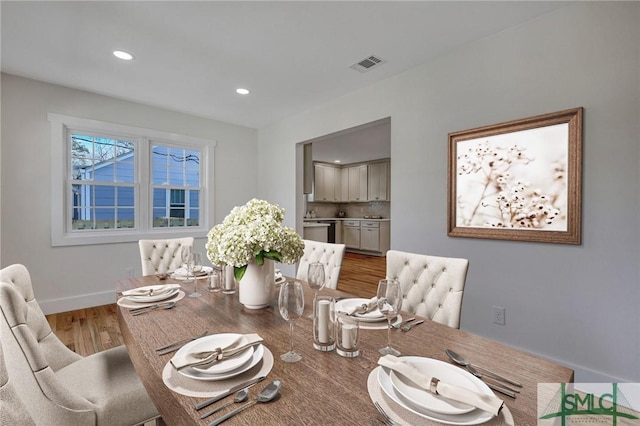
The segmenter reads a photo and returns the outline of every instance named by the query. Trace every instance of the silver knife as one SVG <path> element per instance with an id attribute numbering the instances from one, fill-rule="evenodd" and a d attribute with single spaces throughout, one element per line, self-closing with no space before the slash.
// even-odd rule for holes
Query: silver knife
<path id="1" fill-rule="evenodd" d="M 259 376 L 261 377 L 254 378 L 231 388 L 227 391 L 222 394 L 202 402 L 195 405 L 195 409 L 199 410 L 208 406 L 223 399 L 232 394 L 244 388 L 258 383 L 266 378 L 266 376 Z"/>
<path id="2" fill-rule="evenodd" d="M 179 349 L 187 343 L 194 340 L 204 337 L 208 332 L 206 331 L 198 336 L 184 339 L 164 345 L 156 349 L 159 355 L 169 354 L 167 353 L 173 352 Z"/>

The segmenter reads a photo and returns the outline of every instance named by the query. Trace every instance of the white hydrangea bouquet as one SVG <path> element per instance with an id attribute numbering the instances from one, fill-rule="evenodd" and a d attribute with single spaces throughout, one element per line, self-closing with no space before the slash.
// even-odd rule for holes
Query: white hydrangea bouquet
<path id="1" fill-rule="evenodd" d="M 262 267 L 266 258 L 282 263 L 291 264 L 295 263 L 302 257 L 304 249 L 304 241 L 293 229 L 282 225 L 285 212 L 283 208 L 263 200 L 253 199 L 243 206 L 234 207 L 221 224 L 214 226 L 208 234 L 207 255 L 212 264 L 219 266 L 233 266 L 236 280 L 240 281 L 244 275 L 248 264 L 254 262 Z"/>

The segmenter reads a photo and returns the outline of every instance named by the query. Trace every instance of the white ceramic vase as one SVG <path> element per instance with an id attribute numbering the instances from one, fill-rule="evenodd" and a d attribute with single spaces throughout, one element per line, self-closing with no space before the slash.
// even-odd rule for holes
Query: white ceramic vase
<path id="1" fill-rule="evenodd" d="M 239 301 L 248 309 L 258 309 L 265 308 L 270 305 L 273 299 L 275 286 L 274 273 L 274 262 L 265 258 L 263 266 L 259 266 L 255 263 L 250 263 L 247 268 L 243 277 L 238 284 Z"/>

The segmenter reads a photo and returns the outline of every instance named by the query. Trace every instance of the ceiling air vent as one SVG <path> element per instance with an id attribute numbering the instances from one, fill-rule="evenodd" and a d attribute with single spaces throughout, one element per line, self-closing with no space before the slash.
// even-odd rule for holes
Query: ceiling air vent
<path id="1" fill-rule="evenodd" d="M 350 68 L 354 69 L 360 72 L 366 72 L 376 67 L 381 65 L 386 61 L 373 55 L 372 55 L 350 66 Z"/>

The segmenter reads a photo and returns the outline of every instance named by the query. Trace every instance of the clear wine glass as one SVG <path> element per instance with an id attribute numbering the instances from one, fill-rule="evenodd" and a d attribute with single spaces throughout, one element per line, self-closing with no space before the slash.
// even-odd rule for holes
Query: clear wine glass
<path id="1" fill-rule="evenodd" d="M 397 316 L 401 309 L 402 303 L 402 296 L 401 287 L 399 281 L 395 279 L 384 279 L 379 281 L 377 292 L 377 302 L 379 310 L 387 319 L 388 325 L 387 346 L 378 350 L 383 355 L 391 354 L 396 356 L 400 355 L 400 352 L 391 346 L 390 334 L 391 326 L 391 320 Z"/>
<path id="2" fill-rule="evenodd" d="M 304 310 L 304 296 L 302 283 L 295 281 L 291 282 L 285 282 L 280 288 L 278 302 L 280 315 L 289 323 L 290 329 L 290 351 L 281 355 L 281 359 L 285 362 L 293 363 L 299 361 L 303 358 L 293 350 L 293 321 L 300 318 Z"/>
<path id="3" fill-rule="evenodd" d="M 314 295 L 314 299 L 317 297 L 318 293 L 326 284 L 325 280 L 325 276 L 324 265 L 319 262 L 313 262 L 308 265 L 307 280 L 310 287 L 312 289 L 315 291 Z M 308 317 L 313 319 L 313 313 Z"/>
<path id="4" fill-rule="evenodd" d="M 202 257 L 202 253 L 198 252 L 192 252 L 192 271 L 193 275 L 194 291 L 188 297 L 199 297 L 202 295 L 198 291 L 197 287 L 198 279 L 198 275 L 197 277 L 198 272 L 202 271 L 203 267 Z"/>
<path id="5" fill-rule="evenodd" d="M 182 282 L 187 283 L 192 283 L 193 281 L 191 278 L 192 273 L 191 272 L 191 267 L 193 264 L 193 259 L 194 261 L 193 255 L 192 248 L 188 246 L 183 246 L 181 250 L 181 259 L 183 264 L 187 271 L 187 275 L 185 280 Z"/>

